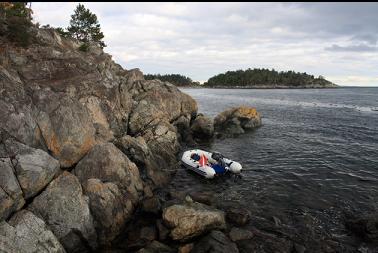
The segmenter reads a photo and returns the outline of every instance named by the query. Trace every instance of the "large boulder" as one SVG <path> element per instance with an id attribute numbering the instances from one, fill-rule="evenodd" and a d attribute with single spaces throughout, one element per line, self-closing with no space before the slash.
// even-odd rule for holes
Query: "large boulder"
<path id="1" fill-rule="evenodd" d="M 41 252 L 48 253 L 52 252 L 59 253 L 64 253 L 65 251 L 63 247 L 53 233 L 49 230 L 44 221 L 37 217 L 31 211 L 23 210 L 18 212 L 7 222 L 4 221 L 0 223 L 0 250 L 6 252 Z"/>
<path id="2" fill-rule="evenodd" d="M 16 175 L 19 183 L 22 189 L 25 199 L 29 199 L 39 193 L 54 177 L 60 170 L 59 162 L 48 154 L 48 153 L 40 149 L 35 149 L 13 140 L 6 140 L 4 143 L 6 151 L 5 153 L 8 157 L 12 157 L 12 162 L 14 165 Z"/>
<path id="3" fill-rule="evenodd" d="M 204 233 L 213 229 L 224 229 L 226 225 L 225 220 L 225 216 L 223 212 L 219 210 L 210 208 L 211 207 L 195 202 L 191 203 L 183 204 L 178 204 L 170 206 L 164 209 L 162 217 L 166 225 L 172 229 L 170 235 L 173 240 L 177 240 L 184 241 L 200 235 Z"/>
<path id="4" fill-rule="evenodd" d="M 35 118 L 44 140 L 47 147 L 54 157 L 58 159 L 62 167 L 70 167 L 79 161 L 92 147 L 95 143 L 95 129 L 89 116 L 88 110 L 78 101 L 67 96 L 55 93 L 48 90 L 42 90 L 34 93 L 33 100 L 37 107 L 35 111 Z"/>
<path id="5" fill-rule="evenodd" d="M 133 207 L 132 202 L 124 197 L 122 191 L 115 183 L 109 182 L 104 183 L 98 179 L 90 178 L 83 185 L 86 194 L 90 200 L 90 209 L 95 220 L 95 225 L 98 235 L 100 244 L 106 245 L 110 243 L 118 234 L 123 227 L 127 219 L 132 215 Z"/>
<path id="6" fill-rule="evenodd" d="M 43 219 L 68 252 L 78 252 L 95 249 L 97 246 L 97 235 L 94 227 L 93 220 L 88 204 L 88 199 L 83 194 L 79 180 L 72 174 L 65 171 L 59 177 L 52 181 L 44 191 L 40 195 L 36 196 L 28 208 L 30 210 L 35 214 Z"/>
<path id="7" fill-rule="evenodd" d="M 0 221 L 8 218 L 10 214 L 22 208 L 25 203 L 25 201 L 23 197 L 23 193 L 19 184 L 16 175 L 15 177 L 13 166 L 11 162 L 11 159 L 7 158 L 0 158 Z"/>
<path id="8" fill-rule="evenodd" d="M 222 134 L 228 135 L 241 134 L 248 130 L 253 129 L 261 125 L 261 116 L 259 112 L 255 108 L 244 106 L 236 107 L 227 110 L 219 114 L 214 118 L 214 122 L 215 132 Z"/>
<path id="9" fill-rule="evenodd" d="M 127 156 L 120 151 L 113 143 L 103 143 L 95 146 L 77 165 L 74 171 L 82 184 L 85 192 L 88 195 L 90 206 L 96 222 L 96 226 L 101 244 L 108 244 L 120 233 L 125 223 L 131 216 L 138 202 L 143 190 L 143 184 L 137 166 L 129 160 Z"/>
<path id="10" fill-rule="evenodd" d="M 176 170 L 177 159 L 176 155 L 178 154 L 180 147 L 177 136 L 176 128 L 170 124 L 166 122 L 161 122 L 154 126 L 147 129 L 142 135 L 146 142 L 149 148 L 151 155 L 151 166 L 153 169 L 148 170 L 148 176 L 153 182 L 157 186 L 162 186 L 168 183 L 171 176 Z"/>
<path id="11" fill-rule="evenodd" d="M 148 146 L 143 137 L 139 136 L 135 137 L 133 137 L 129 135 L 125 135 L 115 141 L 115 145 L 130 159 L 139 167 L 146 167 L 147 164 L 151 157 L 151 153 Z M 145 176 L 142 172 L 140 176 Z"/>
<path id="12" fill-rule="evenodd" d="M 179 148 L 174 130 L 172 126 L 164 125 L 168 127 L 158 126 L 146 131 L 144 137 L 140 136 L 134 137 L 127 135 L 120 138 L 115 141 L 116 146 L 136 164 L 140 170 L 140 176 L 145 181 L 150 181 L 154 187 L 162 186 L 168 182 L 175 167 L 176 159 L 175 153 L 177 152 Z M 150 142 L 146 142 L 145 138 Z"/>
<path id="13" fill-rule="evenodd" d="M 204 114 L 199 114 L 194 120 L 192 124 L 191 125 L 191 131 L 194 138 L 198 141 L 207 141 L 213 137 L 214 133 L 214 124 L 213 119 L 203 115 Z"/>
<path id="14" fill-rule="evenodd" d="M 192 115 L 182 115 L 173 121 L 172 124 L 176 127 L 177 131 L 178 139 L 180 143 L 183 143 L 194 144 L 194 142 L 190 127 L 190 124 L 192 119 Z"/>
<path id="15" fill-rule="evenodd" d="M 22 189 L 24 193 L 24 197 L 27 199 L 34 196 L 40 192 L 53 178 L 59 171 L 59 162 L 44 151 L 39 149 L 33 149 L 30 153 L 17 155 L 15 159 L 17 162 L 15 167 L 17 175 L 18 180 Z"/>

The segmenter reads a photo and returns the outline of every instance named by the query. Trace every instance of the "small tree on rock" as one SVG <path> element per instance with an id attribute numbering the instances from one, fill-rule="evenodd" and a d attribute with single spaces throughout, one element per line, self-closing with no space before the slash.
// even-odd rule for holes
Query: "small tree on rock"
<path id="1" fill-rule="evenodd" d="M 27 47 L 31 43 L 32 37 L 30 30 L 32 26 L 32 15 L 32 10 L 27 7 L 27 2 L 0 2 L 0 36 L 5 36 L 11 41 L 15 43 L 20 46 Z"/>
<path id="2" fill-rule="evenodd" d="M 69 35 L 75 38 L 84 43 L 85 47 L 87 48 L 89 42 L 96 42 L 102 48 L 106 47 L 105 43 L 101 40 L 105 37 L 101 31 L 100 25 L 95 14 L 91 13 L 90 10 L 85 8 L 84 5 L 80 4 L 76 8 L 74 13 L 75 14 L 71 15 L 70 25 L 67 29 Z"/>

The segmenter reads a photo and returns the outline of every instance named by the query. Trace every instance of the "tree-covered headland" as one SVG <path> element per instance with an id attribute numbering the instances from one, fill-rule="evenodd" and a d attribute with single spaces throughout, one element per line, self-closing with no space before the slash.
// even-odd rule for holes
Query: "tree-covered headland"
<path id="1" fill-rule="evenodd" d="M 192 82 L 194 81 L 190 78 L 183 75 L 177 74 L 163 74 L 165 75 L 157 74 L 147 74 L 143 76 L 146 78 L 144 79 L 149 80 L 158 79 L 162 81 L 166 81 L 171 83 L 177 86 L 195 86 L 200 84 L 197 82 Z"/>
<path id="2" fill-rule="evenodd" d="M 337 86 L 331 82 L 327 80 L 322 76 L 316 77 L 312 75 L 306 73 L 302 73 L 293 71 L 279 71 L 262 68 L 258 68 L 252 69 L 249 68 L 245 70 L 228 71 L 224 73 L 219 74 L 212 77 L 206 82 L 204 84 L 205 87 L 247 87 L 254 88 L 265 87 L 269 88 L 280 87 L 322 87 L 322 86 L 326 87 Z"/>

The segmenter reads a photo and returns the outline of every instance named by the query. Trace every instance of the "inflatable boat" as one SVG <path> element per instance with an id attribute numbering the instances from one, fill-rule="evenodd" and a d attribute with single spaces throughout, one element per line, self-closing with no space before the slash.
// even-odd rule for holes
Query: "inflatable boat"
<path id="1" fill-rule="evenodd" d="M 229 171 L 233 173 L 237 174 L 241 173 L 242 167 L 240 163 L 236 162 L 224 157 L 219 152 L 213 152 L 213 153 L 198 149 L 190 150 L 184 152 L 181 160 L 183 165 L 188 169 L 192 170 L 197 173 L 207 178 L 214 178 L 215 176 L 224 174 Z"/>

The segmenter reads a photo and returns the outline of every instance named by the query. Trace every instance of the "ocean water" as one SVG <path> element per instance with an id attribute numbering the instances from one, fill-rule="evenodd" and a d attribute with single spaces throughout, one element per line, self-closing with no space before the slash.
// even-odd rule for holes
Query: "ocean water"
<path id="1" fill-rule="evenodd" d="M 310 245 L 322 238 L 329 238 L 342 244 L 350 244 L 355 246 L 359 243 L 345 227 L 345 215 L 349 213 L 360 214 L 377 211 L 378 205 L 378 88 L 301 89 L 262 90 L 258 89 L 200 89 L 182 88 L 181 90 L 197 100 L 200 112 L 212 117 L 232 106 L 244 105 L 256 107 L 262 115 L 262 127 L 235 138 L 216 140 L 209 146 L 202 147 L 212 151 L 219 151 L 227 157 L 240 162 L 244 169 L 241 180 L 230 177 L 214 181 L 204 180 L 199 176 L 182 169 L 177 172 L 170 188 L 186 191 L 213 192 L 219 202 L 237 202 L 251 210 L 253 217 L 250 225 L 266 230 L 279 231 L 289 234 L 300 242 Z"/>

